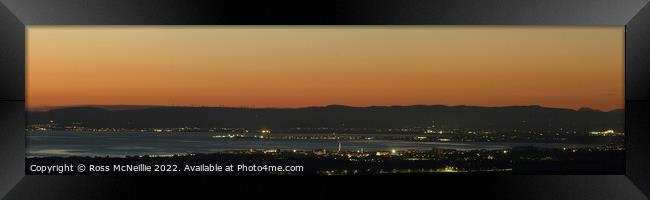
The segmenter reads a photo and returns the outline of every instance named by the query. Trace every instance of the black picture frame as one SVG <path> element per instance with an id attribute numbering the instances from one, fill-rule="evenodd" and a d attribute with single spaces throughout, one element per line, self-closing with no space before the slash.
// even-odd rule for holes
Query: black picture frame
<path id="1" fill-rule="evenodd" d="M 158 0 L 0 0 L 0 196 L 9 199 L 109 199 L 122 198 L 141 192 L 139 187 L 152 186 L 160 193 L 173 193 L 178 187 L 201 188 L 207 185 L 219 185 L 242 194 L 264 194 L 268 187 L 276 189 L 282 187 L 291 192 L 327 188 L 339 191 L 343 188 L 377 187 L 383 192 L 393 189 L 433 192 L 437 195 L 459 195 L 478 194 L 485 198 L 512 199 L 646 199 L 650 192 L 650 122 L 650 40 L 650 7 L 645 0 L 411 0 L 404 1 L 388 0 L 314 0 L 310 1 L 218 0 L 196 0 L 190 1 Z M 551 25 L 574 26 L 625 26 L 625 102 L 626 170 L 625 175 L 507 175 L 419 176 L 382 178 L 372 177 L 246 177 L 158 176 L 27 176 L 24 171 L 25 147 L 25 32 L 28 25 Z M 244 187 L 234 187 L 251 182 L 257 183 Z"/>

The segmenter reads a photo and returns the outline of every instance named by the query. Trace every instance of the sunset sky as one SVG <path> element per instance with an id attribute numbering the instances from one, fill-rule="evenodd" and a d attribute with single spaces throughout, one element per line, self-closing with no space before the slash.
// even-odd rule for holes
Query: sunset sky
<path id="1" fill-rule="evenodd" d="M 589 107 L 605 111 L 624 107 L 624 27 L 464 26 L 255 26 L 251 27 L 229 26 L 29 26 L 27 30 L 27 103 L 29 108 L 81 105 L 153 105 L 255 107 L 299 107 L 338 104 L 354 106 L 426 104 L 496 106 L 523 105 L 540 105 L 548 107 L 572 108 Z"/>

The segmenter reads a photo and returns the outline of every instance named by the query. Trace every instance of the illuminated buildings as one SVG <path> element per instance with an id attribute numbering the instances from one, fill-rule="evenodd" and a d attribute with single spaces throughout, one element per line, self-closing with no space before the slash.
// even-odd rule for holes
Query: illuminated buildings
<path id="1" fill-rule="evenodd" d="M 327 150 L 325 149 L 315 149 L 313 152 L 314 154 L 319 155 L 325 155 L 327 154 Z"/>
<path id="2" fill-rule="evenodd" d="M 261 129 L 259 132 L 263 134 L 267 134 L 271 133 L 271 130 L 267 129 Z"/>
<path id="3" fill-rule="evenodd" d="M 609 130 L 599 131 L 592 131 L 591 130 L 590 135 L 595 136 L 622 136 L 625 134 L 623 133 L 615 132 L 614 130 L 610 129 Z"/>

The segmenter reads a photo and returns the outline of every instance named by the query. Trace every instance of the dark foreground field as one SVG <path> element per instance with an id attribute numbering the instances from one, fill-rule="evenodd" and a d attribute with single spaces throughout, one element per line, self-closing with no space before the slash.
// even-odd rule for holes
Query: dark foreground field
<path id="1" fill-rule="evenodd" d="M 449 173 L 472 174 L 623 174 L 625 167 L 625 150 L 565 149 L 546 150 L 523 148 L 516 149 L 493 151 L 480 150 L 474 151 L 411 151 L 399 152 L 386 155 L 378 155 L 374 152 L 365 153 L 351 152 L 330 153 L 298 152 L 253 152 L 247 151 L 210 154 L 198 154 L 163 157 L 138 156 L 117 158 L 113 157 L 42 157 L 26 158 L 26 174 L 34 175 L 45 174 L 55 175 L 63 174 L 110 175 L 118 174 L 123 175 L 249 175 L 272 174 L 310 174 L 333 175 L 341 174 L 354 175 L 399 174 L 434 174 Z M 65 165 L 70 166 L 61 173 L 53 169 L 64 169 L 51 167 L 46 172 L 47 166 Z M 83 169 L 79 170 L 81 164 Z"/>

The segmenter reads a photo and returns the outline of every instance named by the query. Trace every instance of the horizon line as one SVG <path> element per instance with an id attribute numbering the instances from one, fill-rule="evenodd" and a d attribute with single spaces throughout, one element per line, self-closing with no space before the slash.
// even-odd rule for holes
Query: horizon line
<path id="1" fill-rule="evenodd" d="M 609 112 L 619 110 L 625 110 L 625 107 L 605 110 L 588 107 L 573 108 L 561 107 L 547 107 L 539 104 L 519 105 L 511 105 L 489 106 L 474 105 L 458 104 L 454 105 L 436 104 L 421 104 L 399 105 L 379 105 L 359 106 L 355 106 L 340 104 L 314 105 L 295 107 L 265 107 L 243 106 L 231 106 L 211 105 L 207 106 L 185 105 L 157 105 L 135 104 L 81 104 L 77 105 L 48 106 L 40 106 L 30 107 L 26 106 L 26 111 L 38 111 L 45 112 L 50 110 L 70 108 L 91 107 L 99 108 L 104 107 L 174 107 L 197 108 L 228 108 L 251 109 L 296 109 L 326 107 L 335 106 L 339 106 L 355 108 L 385 107 L 399 107 L 422 106 L 435 106 L 458 107 L 475 107 L 494 108 L 517 107 L 538 107 L 556 109 L 567 109 L 577 111 L 584 109 L 589 109 L 604 112 Z M 127 109 L 118 109 L 121 110 L 129 110 Z"/>

